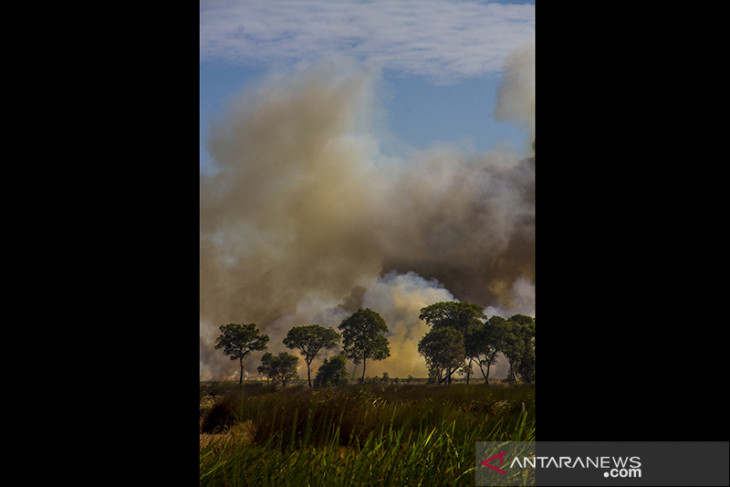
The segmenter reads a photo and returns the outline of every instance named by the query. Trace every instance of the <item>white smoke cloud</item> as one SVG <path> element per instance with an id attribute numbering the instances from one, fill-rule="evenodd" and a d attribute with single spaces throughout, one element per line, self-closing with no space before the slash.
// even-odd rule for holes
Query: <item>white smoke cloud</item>
<path id="1" fill-rule="evenodd" d="M 427 376 L 427 370 L 423 357 L 417 353 L 417 344 L 429 330 L 428 324 L 418 318 L 421 308 L 437 302 L 454 300 L 454 296 L 436 280 L 427 280 L 413 272 L 402 274 L 388 272 L 363 294 L 362 306 L 377 311 L 388 325 L 391 356 L 382 361 L 368 363 L 366 370 L 367 376 L 379 376 L 386 371 L 391 378 L 399 377 L 403 378 L 408 376 L 421 377 Z"/>
<path id="2" fill-rule="evenodd" d="M 288 351 L 281 342 L 291 327 L 315 323 L 335 327 L 359 307 L 369 307 L 381 314 L 389 326 L 391 357 L 381 362 L 368 362 L 367 375 L 426 376 L 425 360 L 417 354 L 417 343 L 428 330 L 418 318 L 420 308 L 434 302 L 451 300 L 472 301 L 495 312 L 515 309 L 534 315 L 534 158 L 522 159 L 510 152 L 471 154 L 447 146 L 426 151 L 406 160 L 384 157 L 372 121 L 377 108 L 378 71 L 351 64 L 329 63 L 276 74 L 244 92 L 231 103 L 227 114 L 212 128 L 208 146 L 218 171 L 201 175 L 200 242 L 201 379 L 232 376 L 238 366 L 212 347 L 220 324 L 254 322 L 270 337 L 269 352 Z M 511 97 L 534 97 L 529 84 L 521 83 L 522 90 L 503 89 L 500 95 L 508 106 Z M 246 370 L 255 375 L 261 351 L 246 360 Z M 520 70 L 521 62 L 513 62 L 506 71 Z"/>
<path id="3" fill-rule="evenodd" d="M 502 306 L 489 306 L 484 309 L 487 316 L 498 315 L 506 318 L 515 314 L 522 314 L 535 317 L 535 285 L 533 281 L 521 276 L 513 282 L 508 295 Z"/>
<path id="4" fill-rule="evenodd" d="M 529 136 L 528 140 L 533 141 L 535 137 L 535 45 L 533 40 L 527 43 L 514 52 L 510 53 L 505 62 L 506 69 L 499 89 L 499 97 L 495 112 L 495 119 L 509 121 L 517 123 L 528 131 Z"/>

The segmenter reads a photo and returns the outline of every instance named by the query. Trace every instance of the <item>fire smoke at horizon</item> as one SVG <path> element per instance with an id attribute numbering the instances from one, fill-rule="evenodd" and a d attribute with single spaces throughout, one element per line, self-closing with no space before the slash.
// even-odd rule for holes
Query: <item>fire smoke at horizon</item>
<path id="1" fill-rule="evenodd" d="M 273 76 L 233 100 L 226 115 L 212 128 L 208 148 L 218 172 L 201 175 L 200 344 L 201 379 L 230 377 L 238 366 L 213 347 L 220 324 L 253 322 L 270 337 L 269 352 L 288 351 L 281 342 L 291 327 L 315 323 L 335 327 L 359 307 L 369 307 L 381 314 L 390 328 L 391 358 L 368 364 L 368 375 L 386 373 L 391 377 L 426 376 L 425 360 L 417 352 L 417 343 L 429 328 L 417 318 L 421 307 L 437 302 L 457 299 L 483 305 L 487 314 L 534 313 L 534 154 L 526 159 L 504 150 L 472 155 L 452 147 L 432 148 L 404 160 L 383 155 L 372 123 L 377 113 L 377 71 L 342 64 L 311 67 L 283 76 Z M 524 125 L 534 145 L 534 44 L 508 57 L 495 117 Z M 246 370 L 254 375 L 261 351 L 246 361 Z"/>

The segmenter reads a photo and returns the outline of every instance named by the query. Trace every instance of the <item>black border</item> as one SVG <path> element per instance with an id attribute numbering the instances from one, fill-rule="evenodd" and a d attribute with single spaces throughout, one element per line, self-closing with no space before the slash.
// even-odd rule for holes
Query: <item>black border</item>
<path id="1" fill-rule="evenodd" d="M 710 145 L 702 147 L 710 132 L 696 122 L 709 114 L 700 114 L 691 102 L 699 87 L 676 71 L 679 59 L 675 33 L 654 8 L 613 9 L 605 5 L 540 2 L 536 9 L 536 105 L 539 154 L 536 158 L 536 312 L 540 325 L 537 332 L 537 440 L 652 441 L 727 440 L 727 417 L 721 392 L 727 387 L 726 342 L 724 335 L 722 288 L 724 279 L 718 257 L 723 254 L 716 212 L 723 205 L 711 183 L 718 175 L 712 168 L 719 156 Z"/>

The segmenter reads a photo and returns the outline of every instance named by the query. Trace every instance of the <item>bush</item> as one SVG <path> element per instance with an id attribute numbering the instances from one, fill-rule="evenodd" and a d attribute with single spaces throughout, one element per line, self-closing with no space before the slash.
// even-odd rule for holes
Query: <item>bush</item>
<path id="1" fill-rule="evenodd" d="M 298 378 L 296 366 L 299 358 L 285 352 L 281 352 L 277 357 L 268 351 L 261 359 L 262 365 L 257 368 L 257 371 L 272 380 L 281 381 L 282 387 L 285 387 L 288 381 Z"/>
<path id="2" fill-rule="evenodd" d="M 344 355 L 338 355 L 325 360 L 318 370 L 314 380 L 314 387 L 331 386 L 336 386 L 346 384 L 348 381 L 346 367 L 346 359 Z"/>
<path id="3" fill-rule="evenodd" d="M 204 418 L 201 425 L 201 432 L 211 434 L 221 433 L 227 431 L 230 427 L 237 419 L 236 415 L 233 410 L 231 402 L 224 400 L 213 405 Z"/>

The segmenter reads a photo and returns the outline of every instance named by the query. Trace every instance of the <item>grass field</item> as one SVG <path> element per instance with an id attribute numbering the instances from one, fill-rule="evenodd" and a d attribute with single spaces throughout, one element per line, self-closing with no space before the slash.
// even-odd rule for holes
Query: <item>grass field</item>
<path id="1" fill-rule="evenodd" d="M 474 485 L 475 441 L 530 441 L 535 439 L 535 398 L 533 385 L 453 384 L 449 385 L 369 383 L 311 390 L 305 385 L 294 385 L 278 391 L 272 384 L 260 383 L 206 383 L 200 382 L 201 410 L 200 485 L 243 486 L 417 486 Z"/>

